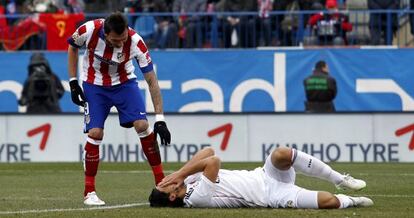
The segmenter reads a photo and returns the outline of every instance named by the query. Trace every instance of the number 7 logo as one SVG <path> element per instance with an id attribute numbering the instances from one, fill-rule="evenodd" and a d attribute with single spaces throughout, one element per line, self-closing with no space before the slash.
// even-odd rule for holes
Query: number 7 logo
<path id="1" fill-rule="evenodd" d="M 224 136 L 220 146 L 220 149 L 224 151 L 225 150 L 226 150 L 229 140 L 232 131 L 232 127 L 233 127 L 231 123 L 228 123 L 221 126 L 211 130 L 208 132 L 208 136 L 211 137 L 221 133 L 222 132 L 224 132 Z"/>
<path id="2" fill-rule="evenodd" d="M 51 127 L 52 126 L 48 123 L 47 123 L 43 125 L 42 125 L 27 132 L 27 134 L 30 138 L 31 137 L 38 134 L 43 132 L 43 134 L 39 147 L 42 151 L 45 149 L 48 138 L 50 133 Z"/>
<path id="3" fill-rule="evenodd" d="M 399 129 L 395 132 L 395 135 L 399 137 L 400 136 L 410 132 L 413 132 L 413 134 L 410 141 L 409 145 L 409 149 L 412 150 L 414 150 L 414 123 L 412 124 L 407 126 Z"/>

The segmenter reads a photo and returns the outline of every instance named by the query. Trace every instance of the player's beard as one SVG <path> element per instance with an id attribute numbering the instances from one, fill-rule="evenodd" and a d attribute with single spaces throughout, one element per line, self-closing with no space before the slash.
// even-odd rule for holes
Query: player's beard
<path id="1" fill-rule="evenodd" d="M 124 45 L 116 46 L 109 41 L 107 40 L 105 40 L 105 43 L 111 47 L 116 48 L 120 48 Z"/>

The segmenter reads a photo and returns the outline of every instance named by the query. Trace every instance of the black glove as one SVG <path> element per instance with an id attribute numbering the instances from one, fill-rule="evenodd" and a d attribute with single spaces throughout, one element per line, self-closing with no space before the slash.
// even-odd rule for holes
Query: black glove
<path id="1" fill-rule="evenodd" d="M 156 121 L 154 125 L 154 133 L 157 137 L 157 133 L 160 137 L 161 141 L 161 145 L 169 145 L 171 141 L 171 135 L 169 131 L 165 122 L 163 121 Z"/>
<path id="2" fill-rule="evenodd" d="M 83 92 L 81 88 L 78 83 L 78 80 L 73 80 L 69 82 L 70 86 L 72 102 L 73 101 L 76 105 L 83 106 L 85 105 L 85 97 Z"/>

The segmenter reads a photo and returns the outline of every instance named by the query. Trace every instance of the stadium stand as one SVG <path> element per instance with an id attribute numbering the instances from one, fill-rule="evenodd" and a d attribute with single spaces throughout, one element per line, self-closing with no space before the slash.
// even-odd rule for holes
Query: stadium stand
<path id="1" fill-rule="evenodd" d="M 139 11 L 139 2 L 131 0 L 114 3 L 110 1 L 86 1 L 78 0 L 71 3 L 53 5 L 51 0 L 48 4 L 32 1 L 17 1 L 12 5 L 7 1 L 0 1 L 0 41 L 2 50 L 42 50 L 47 49 L 47 42 L 50 38 L 46 28 L 42 28 L 43 23 L 37 19 L 40 13 L 84 13 L 85 20 L 89 20 L 104 17 L 111 11 L 122 10 L 127 16 L 131 27 L 135 27 L 140 34 L 149 42 L 154 41 L 152 48 L 222 48 L 229 47 L 228 43 L 230 36 L 230 32 L 225 30 L 227 20 L 222 18 L 231 16 L 249 19 L 250 23 L 246 23 L 236 28 L 238 35 L 238 43 L 230 47 L 242 48 L 268 46 L 266 47 L 282 46 L 315 45 L 308 42 L 312 32 L 307 25 L 309 17 L 315 13 L 316 8 L 306 5 L 301 1 L 290 1 L 274 2 L 272 11 L 268 11 L 270 24 L 270 40 L 264 37 L 269 35 L 269 25 L 266 30 L 261 22 L 260 5 L 252 5 L 248 11 L 234 11 L 222 10 L 224 0 L 218 1 L 207 1 L 205 11 L 187 13 L 186 16 L 190 17 L 201 16 L 200 25 L 204 26 L 201 31 L 195 31 L 196 35 L 201 35 L 202 43 L 198 42 L 190 46 L 180 42 L 182 31 L 177 31 L 179 26 L 177 22 L 179 14 L 172 12 L 171 4 L 175 1 L 167 1 L 167 11 Z M 384 34 L 392 37 L 391 41 L 382 39 L 381 45 L 393 45 L 406 47 L 414 44 L 411 28 L 409 2 L 405 0 L 401 1 L 401 10 L 373 11 L 368 10 L 368 0 L 348 0 L 346 1 L 337 1 L 339 12 L 349 17 L 349 22 L 352 26 L 352 31 L 346 33 L 346 45 L 353 46 L 370 45 L 372 42 L 371 38 L 370 23 L 371 13 L 386 13 L 397 14 L 398 23 L 397 30 L 389 27 L 385 30 L 394 32 Z M 160 30 L 156 29 L 159 18 L 169 16 L 169 28 L 173 37 L 169 36 L 169 41 L 160 43 L 158 36 Z M 39 27 L 37 31 L 26 34 L 25 31 L 10 31 L 17 28 L 23 24 L 28 22 Z M 287 17 L 295 17 L 297 24 L 288 32 L 283 30 L 284 21 L 282 20 Z M 299 10 L 292 11 L 287 7 L 289 2 L 298 2 Z M 11 47 L 10 41 L 20 42 Z M 331 13 L 322 8 L 317 10 L 326 13 Z M 326 3 L 319 1 L 322 7 Z M 255 12 L 253 8 L 258 8 Z"/>
<path id="2" fill-rule="evenodd" d="M 347 8 L 346 9 L 353 12 L 349 14 L 349 19 L 353 26 L 354 27 L 352 31 L 346 34 L 350 43 L 350 45 L 353 45 L 368 44 L 369 42 L 370 35 L 369 30 L 369 14 L 367 10 L 368 8 L 367 4 L 367 0 L 348 0 L 346 3 Z"/>

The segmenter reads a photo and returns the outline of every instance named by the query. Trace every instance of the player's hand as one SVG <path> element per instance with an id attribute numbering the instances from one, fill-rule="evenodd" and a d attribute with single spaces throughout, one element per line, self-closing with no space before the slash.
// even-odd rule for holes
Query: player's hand
<path id="1" fill-rule="evenodd" d="M 78 80 L 72 80 L 68 83 L 70 84 L 71 96 L 73 103 L 77 104 L 75 105 L 84 106 L 85 104 L 85 97 L 83 92 L 81 88 L 78 83 Z"/>
<path id="2" fill-rule="evenodd" d="M 176 171 L 169 175 L 168 175 L 162 179 L 162 181 L 157 185 L 160 187 L 164 187 L 168 186 L 172 184 L 175 184 L 174 188 L 177 188 L 181 186 L 184 182 L 185 177 L 178 172 L 180 171 Z"/>
<path id="3" fill-rule="evenodd" d="M 157 135 L 157 133 L 160 137 L 161 141 L 161 145 L 169 145 L 171 141 L 171 135 L 169 131 L 165 122 L 166 121 L 156 121 L 154 125 L 154 134 Z"/>

